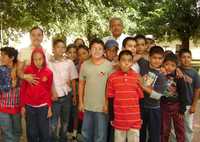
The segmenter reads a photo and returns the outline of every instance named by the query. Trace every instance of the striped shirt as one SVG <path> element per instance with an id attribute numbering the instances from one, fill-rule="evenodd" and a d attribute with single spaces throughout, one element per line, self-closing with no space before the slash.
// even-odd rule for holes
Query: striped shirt
<path id="1" fill-rule="evenodd" d="M 19 112 L 20 110 L 20 103 L 19 88 L 15 88 L 11 89 L 7 92 L 0 92 L 0 112 L 8 113 L 11 114 L 15 114 Z"/>
<path id="2" fill-rule="evenodd" d="M 136 129 L 140 129 L 141 125 L 140 109 L 139 104 L 139 100 L 143 97 L 143 93 L 139 84 L 139 76 L 135 71 L 131 70 L 126 73 L 121 71 L 122 70 L 118 70 L 110 75 L 107 86 L 107 96 L 110 97 L 114 97 L 114 120 L 113 125 L 116 129 L 123 130 L 128 130 L 132 128 Z"/>

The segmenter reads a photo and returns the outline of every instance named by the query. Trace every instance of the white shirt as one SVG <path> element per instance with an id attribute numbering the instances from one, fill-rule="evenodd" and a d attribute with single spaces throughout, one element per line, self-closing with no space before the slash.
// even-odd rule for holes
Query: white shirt
<path id="1" fill-rule="evenodd" d="M 53 83 L 55 87 L 55 89 L 58 95 L 58 97 L 61 97 L 69 94 L 67 93 L 71 91 L 70 85 L 69 87 L 69 82 L 74 79 L 76 79 L 78 78 L 78 74 L 75 66 L 73 62 L 69 59 L 63 59 L 61 60 L 50 60 L 48 63 L 48 67 L 52 70 L 53 74 Z"/>
<path id="2" fill-rule="evenodd" d="M 119 53 L 122 49 L 123 45 L 122 47 L 123 40 L 127 37 L 129 36 L 123 33 L 117 38 L 116 38 L 112 36 L 104 37 L 103 40 L 105 44 L 107 42 L 105 41 L 112 40 L 116 40 L 119 45 L 119 46 L 118 55 Z"/>
<path id="3" fill-rule="evenodd" d="M 131 70 L 132 68 L 136 73 L 140 73 L 140 68 L 138 64 L 139 63 L 135 63 L 131 66 Z"/>

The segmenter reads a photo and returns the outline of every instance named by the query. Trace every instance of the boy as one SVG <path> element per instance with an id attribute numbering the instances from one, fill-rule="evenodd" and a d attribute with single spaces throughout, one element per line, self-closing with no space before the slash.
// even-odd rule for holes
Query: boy
<path id="1" fill-rule="evenodd" d="M 114 40 L 108 40 L 105 44 L 105 54 L 107 59 L 112 62 L 113 61 L 117 59 L 118 45 L 118 43 Z"/>
<path id="2" fill-rule="evenodd" d="M 160 142 L 160 127 L 161 123 L 160 116 L 160 98 L 165 88 L 166 80 L 164 75 L 160 73 L 160 67 L 162 64 L 163 59 L 164 51 L 161 47 L 157 46 L 153 46 L 150 50 L 149 55 L 149 61 L 142 65 L 140 69 L 140 73 L 143 77 L 144 82 L 142 86 L 142 87 L 144 91 L 144 98 L 141 102 L 141 108 L 143 124 L 140 133 L 140 142 L 146 142 L 146 132 L 148 128 L 149 138 L 149 142 Z"/>
<path id="3" fill-rule="evenodd" d="M 107 131 L 108 117 L 106 113 L 104 112 L 105 100 L 105 93 L 106 83 L 108 76 L 112 69 L 112 66 L 110 62 L 103 57 L 104 51 L 104 44 L 102 40 L 98 39 L 93 39 L 90 43 L 91 54 L 91 58 L 83 63 L 81 67 L 79 78 L 79 110 L 84 112 L 83 124 L 82 129 L 83 141 L 86 142 L 106 142 L 107 136 Z"/>
<path id="4" fill-rule="evenodd" d="M 107 87 L 107 94 L 108 98 L 114 98 L 114 119 L 113 123 L 112 123 L 115 129 L 115 142 L 126 142 L 126 138 L 128 142 L 139 142 L 139 130 L 141 126 L 140 109 L 139 105 L 139 101 L 142 97 L 143 99 L 143 94 L 142 90 L 140 86 L 140 81 L 139 76 L 136 72 L 131 69 L 131 67 L 133 63 L 133 56 L 131 52 L 126 50 L 120 52 L 119 57 L 119 63 L 120 69 L 116 71 L 109 76 Z"/>
<path id="5" fill-rule="evenodd" d="M 176 69 L 178 62 L 176 55 L 173 53 L 168 53 L 165 57 L 163 64 L 163 68 L 164 68 L 166 72 L 167 84 L 167 88 L 164 92 L 163 96 L 161 99 L 161 142 L 168 142 L 171 129 L 171 121 L 172 119 L 175 130 L 177 142 L 185 142 L 185 138 L 184 135 L 185 131 L 184 126 L 184 118 L 183 120 L 184 113 L 186 109 L 187 99 L 187 86 L 186 82 L 182 79 L 176 77 Z"/>
<path id="6" fill-rule="evenodd" d="M 49 61 L 49 67 L 52 71 L 54 75 L 53 80 L 53 93 L 55 93 L 57 97 L 57 98 L 54 102 L 52 108 L 53 113 L 53 117 L 51 119 L 52 138 L 52 142 L 56 141 L 57 139 L 56 137 L 58 124 L 59 117 L 61 121 L 61 127 L 59 133 L 59 141 L 62 142 L 66 142 L 67 140 L 66 134 L 69 123 L 70 114 L 71 108 L 71 96 L 70 92 L 71 92 L 70 84 L 72 84 L 73 98 L 73 102 L 76 106 L 76 80 L 78 77 L 77 71 L 75 66 L 73 62 L 69 59 L 65 59 L 64 56 L 65 42 L 62 40 L 56 39 L 53 43 L 53 60 Z"/>
<path id="7" fill-rule="evenodd" d="M 134 60 L 133 64 L 131 68 L 138 73 L 140 72 L 140 68 L 136 60 L 137 60 L 136 57 L 137 59 L 136 54 L 136 41 L 134 37 L 126 37 L 123 42 L 123 48 L 127 50 L 131 51 L 134 58 Z"/>
<path id="8" fill-rule="evenodd" d="M 188 83 L 187 91 L 189 92 L 187 96 L 188 103 L 186 108 L 187 108 L 184 118 L 185 124 L 185 141 L 188 142 L 192 142 L 193 132 L 192 123 L 193 125 L 193 114 L 195 113 L 196 109 L 197 102 L 199 97 L 200 89 L 200 78 L 197 71 L 193 69 L 191 65 L 192 55 L 190 50 L 186 49 L 181 49 L 179 52 L 179 56 L 180 64 L 181 64 L 180 68 L 183 73 L 185 77 L 185 79 Z"/>
<path id="9" fill-rule="evenodd" d="M 139 34 L 135 36 L 136 44 L 136 52 L 137 54 L 142 56 L 143 58 L 148 60 L 147 47 L 146 43 L 146 39 L 144 35 L 141 35 Z"/>
<path id="10" fill-rule="evenodd" d="M 21 127 L 20 108 L 20 104 L 19 87 L 17 82 L 16 71 L 17 57 L 18 53 L 17 50 L 11 47 L 4 47 L 6 48 L 1 48 L 1 61 L 2 65 L 0 67 L 0 81 L 1 79 L 0 88 L 0 128 L 2 131 L 3 137 L 3 141 L 8 142 L 18 142 L 20 141 L 21 131 Z"/>

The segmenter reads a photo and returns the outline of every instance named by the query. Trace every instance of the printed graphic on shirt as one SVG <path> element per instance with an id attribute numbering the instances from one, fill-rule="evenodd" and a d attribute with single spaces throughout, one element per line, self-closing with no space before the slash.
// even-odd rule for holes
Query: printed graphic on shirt
<path id="1" fill-rule="evenodd" d="M 99 77 L 101 77 L 105 76 L 105 72 L 100 71 L 102 72 L 99 73 Z"/>
<path id="2" fill-rule="evenodd" d="M 144 86 L 152 86 L 153 87 L 158 77 L 155 73 L 151 72 L 147 72 L 149 73 L 145 75 L 144 74 L 143 81 Z"/>
<path id="3" fill-rule="evenodd" d="M 164 96 L 167 97 L 177 97 L 177 92 L 176 94 L 177 91 L 176 82 L 175 82 L 173 77 L 172 76 L 168 76 L 167 79 L 167 88 L 164 92 Z"/>

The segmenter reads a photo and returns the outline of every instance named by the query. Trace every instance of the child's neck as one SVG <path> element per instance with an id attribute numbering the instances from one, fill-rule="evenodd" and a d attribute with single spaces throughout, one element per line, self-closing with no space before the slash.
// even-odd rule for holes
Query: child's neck
<path id="1" fill-rule="evenodd" d="M 31 45 L 32 49 L 38 48 L 42 48 L 42 46 L 40 45 Z"/>
<path id="2" fill-rule="evenodd" d="M 5 65 L 9 68 L 13 68 L 14 65 L 12 61 L 11 63 L 10 63 L 7 65 Z"/>
<path id="3" fill-rule="evenodd" d="M 193 67 L 191 66 L 187 66 L 181 65 L 181 68 L 186 69 L 191 69 Z"/>
<path id="4" fill-rule="evenodd" d="M 149 65 L 149 66 L 151 69 L 160 70 L 160 67 L 155 67 L 150 64 Z"/>
<path id="5" fill-rule="evenodd" d="M 103 57 L 101 58 L 91 58 L 93 64 L 94 63 L 96 65 L 102 64 L 104 62 L 104 58 Z"/>
<path id="6" fill-rule="evenodd" d="M 55 60 L 62 60 L 64 57 L 65 56 L 54 56 Z"/>

